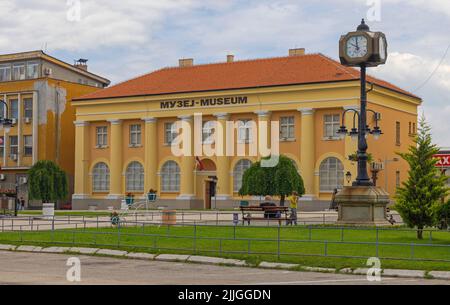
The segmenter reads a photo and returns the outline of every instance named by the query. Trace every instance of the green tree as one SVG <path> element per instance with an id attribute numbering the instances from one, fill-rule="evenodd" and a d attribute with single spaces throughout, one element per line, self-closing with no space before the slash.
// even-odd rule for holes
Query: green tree
<path id="1" fill-rule="evenodd" d="M 56 164 L 52 161 L 47 160 L 43 160 L 38 162 L 28 171 L 29 179 L 29 197 L 33 200 L 42 200 L 42 202 L 47 203 L 66 198 L 68 194 L 68 185 L 66 173 Z"/>
<path id="2" fill-rule="evenodd" d="M 397 153 L 409 164 L 408 179 L 397 190 L 395 208 L 399 213 L 406 224 L 412 228 L 417 227 L 417 239 L 423 239 L 423 229 L 427 226 L 431 226 L 435 225 L 437 220 L 436 213 L 441 200 L 446 194 L 448 190 L 445 185 L 446 178 L 441 175 L 435 165 L 437 161 L 434 157 L 439 151 L 436 145 L 432 145 L 431 130 L 424 117 L 422 117 L 419 123 L 419 128 L 418 133 L 414 140 L 415 145 L 410 146 L 408 153 Z"/>
<path id="3" fill-rule="evenodd" d="M 297 191 L 300 196 L 304 194 L 305 192 L 303 181 L 296 168 L 292 160 L 285 156 L 280 155 L 278 164 L 274 167 L 261 167 L 261 162 L 257 162 L 244 172 L 242 186 L 239 192 L 241 196 L 247 195 L 258 196 L 263 196 L 267 195 L 274 196 L 280 196 L 280 205 L 284 206 L 285 199 L 286 195 L 290 195 L 293 191 Z"/>

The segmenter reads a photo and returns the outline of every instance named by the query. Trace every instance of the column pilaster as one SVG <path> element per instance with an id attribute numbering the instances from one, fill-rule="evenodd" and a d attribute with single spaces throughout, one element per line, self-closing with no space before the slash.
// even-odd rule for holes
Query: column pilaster
<path id="1" fill-rule="evenodd" d="M 72 197 L 74 199 L 83 199 L 89 197 L 89 170 L 90 160 L 89 145 L 90 141 L 89 136 L 89 122 L 81 121 L 75 121 L 75 145 L 76 149 L 75 160 L 75 170 L 74 193 Z M 32 122 L 37 121 L 37 117 L 34 117 Z M 38 148 L 33 147 L 33 152 Z"/>
<path id="2" fill-rule="evenodd" d="M 194 129 L 193 122 L 193 117 L 189 115 L 185 116 L 180 116 L 179 119 L 182 120 L 182 128 L 186 128 L 186 130 L 182 130 L 184 136 L 183 142 L 183 146 L 187 143 L 185 142 L 190 140 L 191 148 L 188 154 L 181 157 L 180 180 L 180 194 L 177 198 L 177 200 L 189 200 L 195 198 L 195 192 L 194 187 L 195 183 L 194 178 L 195 157 L 193 154 L 194 148 L 193 150 L 194 138 L 193 133 Z"/>
<path id="3" fill-rule="evenodd" d="M 216 161 L 216 173 L 218 179 L 217 184 L 217 191 L 216 200 L 228 200 L 232 197 L 230 177 L 230 158 L 226 154 L 227 136 L 226 127 L 226 123 L 229 117 L 228 113 L 220 113 L 216 115 L 218 128 L 222 129 L 222 137 L 218 134 L 216 129 L 216 135 L 219 135 L 219 137 L 216 137 L 216 150 L 217 154 Z M 218 144 L 220 140 L 221 145 Z"/>
<path id="4" fill-rule="evenodd" d="M 305 188 L 305 195 L 302 197 L 305 199 L 312 199 L 318 196 L 315 192 L 315 142 L 314 109 L 310 108 L 302 108 L 297 110 L 301 112 L 301 135 L 300 139 L 301 143 L 300 156 L 300 165 L 301 175 L 303 179 Z"/>
<path id="5" fill-rule="evenodd" d="M 123 164 L 122 149 L 123 144 L 122 127 L 122 121 L 117 119 L 108 120 L 110 123 L 110 141 L 111 145 L 110 152 L 110 192 L 107 199 L 118 199 L 122 197 L 122 168 Z"/>
<path id="6" fill-rule="evenodd" d="M 144 191 L 147 192 L 151 189 L 157 190 L 158 184 L 158 178 L 157 174 L 158 170 L 158 147 L 157 124 L 157 119 L 150 117 L 148 118 L 142 118 L 145 122 L 145 138 L 144 142 L 145 146 L 144 173 L 145 171 L 144 187 Z"/>

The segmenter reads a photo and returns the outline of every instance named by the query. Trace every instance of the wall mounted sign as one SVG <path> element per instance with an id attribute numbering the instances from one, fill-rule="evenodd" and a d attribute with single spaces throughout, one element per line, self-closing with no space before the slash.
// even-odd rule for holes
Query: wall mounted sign
<path id="1" fill-rule="evenodd" d="M 209 107 L 229 105 L 247 104 L 248 100 L 248 96 L 239 96 L 235 97 L 226 97 L 212 98 L 192 99 L 180 100 L 162 101 L 160 104 L 160 108 L 163 109 L 185 108 L 198 107 Z"/>

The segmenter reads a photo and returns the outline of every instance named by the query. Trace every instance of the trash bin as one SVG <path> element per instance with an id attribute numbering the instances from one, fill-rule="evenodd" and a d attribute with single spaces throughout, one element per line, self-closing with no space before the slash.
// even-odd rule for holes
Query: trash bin
<path id="1" fill-rule="evenodd" d="M 163 210 L 162 213 L 162 224 L 165 225 L 175 225 L 176 223 L 176 210 Z"/>

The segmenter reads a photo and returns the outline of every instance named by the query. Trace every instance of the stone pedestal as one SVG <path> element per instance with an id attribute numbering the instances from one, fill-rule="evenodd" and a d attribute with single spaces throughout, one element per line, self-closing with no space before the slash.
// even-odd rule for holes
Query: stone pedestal
<path id="1" fill-rule="evenodd" d="M 352 186 L 348 187 L 344 187 L 343 190 L 336 195 L 335 199 L 338 206 L 338 224 L 363 225 L 376 226 L 391 225 L 387 220 L 386 208 L 390 201 L 389 198 L 389 194 L 381 188 L 372 186 Z"/>

